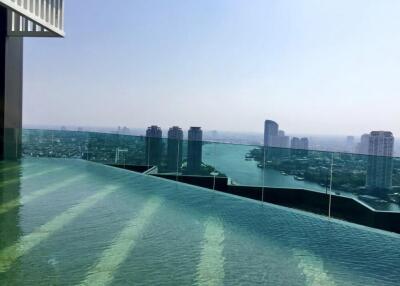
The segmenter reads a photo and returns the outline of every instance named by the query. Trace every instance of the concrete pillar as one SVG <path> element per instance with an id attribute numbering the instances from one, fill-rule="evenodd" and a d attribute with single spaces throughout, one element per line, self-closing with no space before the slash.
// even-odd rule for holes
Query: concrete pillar
<path id="1" fill-rule="evenodd" d="M 7 37 L 7 9 L 0 7 L 0 160 L 18 160 L 21 156 L 22 124 L 22 102 L 23 80 L 23 37 Z"/>

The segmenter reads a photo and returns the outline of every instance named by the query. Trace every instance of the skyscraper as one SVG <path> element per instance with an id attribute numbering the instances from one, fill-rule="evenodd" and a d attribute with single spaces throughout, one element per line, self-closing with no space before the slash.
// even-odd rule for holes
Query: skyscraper
<path id="1" fill-rule="evenodd" d="M 276 146 L 276 138 L 278 137 L 279 125 L 275 122 L 271 120 L 265 120 L 264 127 L 264 146 L 268 146 L 273 147 L 275 144 Z"/>
<path id="2" fill-rule="evenodd" d="M 156 166 L 160 165 L 162 153 L 162 132 L 161 128 L 155 125 L 151 125 L 153 126 L 148 127 L 146 131 L 146 148 L 145 153 L 146 151 L 147 164 L 150 165 Z"/>
<path id="3" fill-rule="evenodd" d="M 368 161 L 367 172 L 366 185 L 368 189 L 375 191 L 374 194 L 379 195 L 383 194 L 382 190 L 386 190 L 392 187 L 393 160 L 392 155 L 393 157 L 394 138 L 391 132 L 385 131 L 372 131 L 369 136 Z"/>
<path id="4" fill-rule="evenodd" d="M 369 145 L 370 135 L 368 134 L 363 134 L 361 137 L 360 142 L 358 146 L 358 150 L 357 150 L 359 154 L 361 154 L 368 155 L 369 149 Z"/>
<path id="5" fill-rule="evenodd" d="M 187 172 L 190 174 L 195 174 L 200 171 L 201 167 L 202 159 L 202 132 L 201 127 L 191 127 L 189 131 L 188 132 L 188 142 L 187 165 Z"/>
<path id="6" fill-rule="evenodd" d="M 181 128 L 177 126 L 174 126 L 169 129 L 168 134 L 167 158 L 167 167 L 168 171 L 177 171 L 177 169 L 179 169 L 182 164 L 182 148 L 183 132 Z"/>

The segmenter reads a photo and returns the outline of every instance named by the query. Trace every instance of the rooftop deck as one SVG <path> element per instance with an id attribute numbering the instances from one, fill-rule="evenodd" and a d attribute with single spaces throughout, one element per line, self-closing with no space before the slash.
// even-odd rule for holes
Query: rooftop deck
<path id="1" fill-rule="evenodd" d="M 193 284 L 232 285 L 399 285 L 400 243 L 399 235 L 392 234 L 284 208 L 261 203 L 200 188 L 127 171 L 81 160 L 69 159 L 28 158 L 19 163 L 0 162 L 0 285 L 189 285 Z"/>

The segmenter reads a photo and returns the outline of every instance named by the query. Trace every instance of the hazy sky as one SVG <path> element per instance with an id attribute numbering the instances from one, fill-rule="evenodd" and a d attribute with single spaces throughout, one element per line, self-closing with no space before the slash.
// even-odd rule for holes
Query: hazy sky
<path id="1" fill-rule="evenodd" d="M 289 133 L 330 134 L 359 134 L 375 129 L 392 130 L 396 135 L 400 135 L 400 0 L 336 0 L 332 1 L 318 0 L 245 0 L 241 1 L 229 0 L 162 0 L 121 0 L 115 1 L 93 0 L 66 0 L 65 23 L 66 39 L 25 39 L 24 124 L 144 127 L 155 123 L 163 127 L 179 125 L 186 129 L 193 124 L 208 129 L 262 132 L 264 119 L 269 118 L 278 121 L 281 127 Z"/>

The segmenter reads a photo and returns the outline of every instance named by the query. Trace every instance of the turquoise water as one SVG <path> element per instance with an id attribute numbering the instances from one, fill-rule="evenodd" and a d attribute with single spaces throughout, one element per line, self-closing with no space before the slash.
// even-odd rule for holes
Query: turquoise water
<path id="1" fill-rule="evenodd" d="M 359 285 L 397 285 L 400 278 L 400 236 L 323 218 L 287 209 L 214 192 L 200 188 L 83 161 L 69 159 L 24 159 L 23 164 L 0 163 L 0 285 Z"/>
<path id="2" fill-rule="evenodd" d="M 293 176 L 283 175 L 278 171 L 271 169 L 261 169 L 257 167 L 258 162 L 252 160 L 247 162 L 245 159 L 246 154 L 250 152 L 251 150 L 260 147 L 245 145 L 225 144 L 216 143 L 212 144 L 207 144 L 203 145 L 203 150 L 204 162 L 213 166 L 218 170 L 232 178 L 236 183 L 241 185 L 258 186 L 264 185 L 270 187 L 283 187 L 308 189 L 321 192 L 325 192 L 326 188 L 311 182 L 295 180 Z"/>

